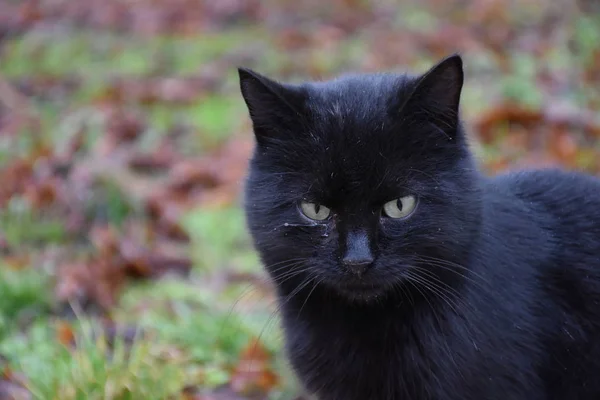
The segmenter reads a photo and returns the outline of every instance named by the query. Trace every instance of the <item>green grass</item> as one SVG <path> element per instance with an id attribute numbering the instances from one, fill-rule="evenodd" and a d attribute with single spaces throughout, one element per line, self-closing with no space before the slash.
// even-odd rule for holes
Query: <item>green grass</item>
<path id="1" fill-rule="evenodd" d="M 542 105 L 543 101 L 543 95 L 536 81 L 536 73 L 539 66 L 536 61 L 534 56 L 523 53 L 515 53 L 511 55 L 511 63 L 512 73 L 504 78 L 501 86 L 503 95 L 507 100 L 519 103 L 531 107 L 538 107 Z"/>
<path id="2" fill-rule="evenodd" d="M 182 222 L 191 237 L 192 260 L 201 270 L 213 271 L 218 268 L 226 266 L 232 269 L 243 271 L 257 271 L 259 264 L 257 256 L 253 249 L 247 232 L 245 228 L 245 221 L 242 209 L 238 207 L 230 207 L 219 209 L 207 209 L 199 208 L 187 214 Z"/>
<path id="3" fill-rule="evenodd" d="M 593 57 L 594 52 L 598 51 L 598 48 L 600 40 L 600 17 L 596 15 L 586 15 L 579 18 L 574 25 L 573 39 L 574 43 L 577 47 L 578 53 L 581 60 L 584 65 L 588 65 L 593 62 L 594 62 Z"/>
<path id="4" fill-rule="evenodd" d="M 167 71 L 171 74 L 187 74 L 196 72 L 204 65 L 227 55 L 237 53 L 250 41 L 255 40 L 260 44 L 269 39 L 265 32 L 259 29 L 239 30 L 232 29 L 230 31 L 191 37 L 166 36 L 145 38 L 119 35 L 113 33 L 81 30 L 77 33 L 29 34 L 9 42 L 4 50 L 4 58 L 11 61 L 0 66 L 0 72 L 10 77 L 45 76 L 61 76 L 106 77 L 124 75 L 148 75 Z"/>
<path id="5" fill-rule="evenodd" d="M 189 365 L 200 371 L 203 378 L 202 385 L 210 387 L 226 383 L 229 378 L 229 371 L 235 364 L 242 348 L 255 336 L 259 334 L 271 314 L 253 315 L 252 321 L 242 318 L 233 307 L 234 299 L 217 301 L 218 294 L 211 291 L 209 285 L 201 286 L 179 281 L 165 281 L 144 285 L 137 285 L 128 289 L 122 301 L 122 307 L 117 316 L 125 320 L 135 316 L 135 322 L 161 339 L 178 347 L 185 353 Z M 269 336 L 277 330 L 270 330 Z M 277 343 L 269 340 L 272 345 Z"/>
<path id="6" fill-rule="evenodd" d="M 162 400 L 179 393 L 185 380 L 185 371 L 181 362 L 169 348 L 161 343 L 142 338 L 135 339 L 132 345 L 127 343 L 118 335 L 110 347 L 103 334 L 94 334 L 94 323 L 82 319 L 75 328 L 75 348 L 71 349 L 56 340 L 55 333 L 47 321 L 38 323 L 30 329 L 27 335 L 16 336 L 0 345 L 0 349 L 11 362 L 11 368 L 28 376 L 27 387 L 35 399 L 44 400 L 112 399 L 118 400 L 151 399 Z"/>
<path id="7" fill-rule="evenodd" d="M 227 383 L 242 350 L 253 338 L 260 337 L 269 351 L 276 353 L 281 345 L 281 335 L 275 315 L 267 307 L 263 296 L 256 300 L 250 300 L 252 293 L 248 292 L 248 287 L 228 291 L 225 295 L 217 291 L 201 279 L 193 279 L 188 282 L 169 280 L 131 286 L 124 295 L 120 308 L 114 316 L 119 320 L 125 322 L 130 321 L 139 325 L 144 330 L 179 349 L 185 356 L 188 373 L 196 379 L 193 383 L 205 388 L 215 387 Z M 273 364 L 274 370 L 285 372 L 286 367 L 280 357 Z M 291 382 L 284 382 L 283 390 L 289 390 Z"/>
<path id="8" fill-rule="evenodd" d="M 34 270 L 13 271 L 3 270 L 0 288 L 5 296 L 0 308 L 4 328 L 12 326 L 19 315 L 34 310 L 41 318 L 21 332 L 5 329 L 0 338 L 0 354 L 8 358 L 10 367 L 28 377 L 27 386 L 36 399 L 165 399 L 188 384 L 208 388 L 216 387 L 228 382 L 241 350 L 255 337 L 260 337 L 270 351 L 275 352 L 281 347 L 281 336 L 272 313 L 263 305 L 257 304 L 251 311 L 246 306 L 243 312 L 236 308 L 237 301 L 243 302 L 248 290 L 229 290 L 227 297 L 211 289 L 209 285 L 201 286 L 196 281 L 165 280 L 130 286 L 124 294 L 120 306 L 113 314 L 115 321 L 123 326 L 136 326 L 143 332 L 129 349 L 118 336 L 113 350 L 109 350 L 104 336 L 91 334 L 99 331 L 94 322 L 86 318 L 74 322 L 76 349 L 70 349 L 58 340 L 54 320 L 42 316 L 50 309 L 48 282 L 33 278 Z M 286 393 L 293 390 L 293 382 L 284 380 L 284 385 L 272 393 Z M 273 369 L 289 374 L 281 359 L 276 359 Z"/>
<path id="9" fill-rule="evenodd" d="M 85 112 L 95 99 L 102 95 L 114 78 L 138 78 L 158 76 L 171 77 L 195 75 L 209 64 L 215 64 L 215 81 L 226 82 L 223 90 L 206 95 L 201 92 L 197 101 L 185 106 L 163 102 L 147 105 L 135 102 L 124 105 L 125 109 L 137 111 L 148 125 L 154 143 L 176 126 L 188 127 L 195 132 L 192 139 L 182 146 L 184 153 L 199 153 L 213 148 L 239 129 L 242 119 L 229 117 L 243 112 L 243 105 L 238 95 L 235 68 L 224 72 L 216 66 L 223 58 L 241 53 L 250 41 L 265 49 L 271 60 L 281 60 L 264 30 L 256 28 L 230 30 L 214 34 L 207 33 L 199 37 L 179 37 L 175 36 L 147 37 L 125 36 L 113 33 L 82 30 L 75 34 L 57 33 L 50 34 L 30 33 L 6 42 L 2 50 L 2 62 L 0 66 L 0 74 L 12 79 L 18 79 L 26 83 L 32 78 L 42 78 L 48 80 L 67 78 L 76 80 L 78 84 L 73 91 L 58 99 L 54 94 L 50 100 L 32 99 L 42 128 L 34 132 L 26 128 L 7 143 L 5 153 L 0 142 L 0 163 L 19 154 L 24 155 L 33 147 L 31 140 L 35 138 L 53 146 L 62 141 L 67 134 L 66 130 L 77 128 L 85 129 L 87 138 L 91 140 L 104 125 L 95 111 Z M 275 62 L 274 69 L 281 63 Z"/>
<path id="10" fill-rule="evenodd" d="M 135 213 L 140 214 L 139 205 L 135 204 L 124 192 L 123 188 L 111 180 L 106 178 L 102 178 L 97 180 L 93 190 L 94 194 L 93 198 L 86 204 L 86 213 L 88 217 L 102 221 L 106 221 L 118 227 L 122 225 L 124 221 Z"/>
<path id="11" fill-rule="evenodd" d="M 21 322 L 25 322 L 49 312 L 51 307 L 51 290 L 48 276 L 42 271 L 30 268 L 26 266 L 22 269 L 15 270 L 3 263 L 0 266 L 0 291 L 2 298 L 0 302 L 0 343 L 9 335 L 18 330 Z"/>
<path id="12" fill-rule="evenodd" d="M 198 130 L 198 134 L 196 138 L 201 140 L 210 147 L 213 144 L 218 143 L 235 131 L 240 124 L 240 120 L 231 117 L 231 115 L 243 115 L 244 110 L 241 101 L 235 96 L 212 95 L 206 97 L 187 110 L 192 123 Z"/>
<path id="13" fill-rule="evenodd" d="M 38 212 L 30 208 L 28 204 L 17 198 L 13 198 L 7 210 L 0 212 L 0 226 L 2 226 L 4 235 L 9 245 L 16 246 L 21 246 L 25 244 L 32 245 L 44 245 L 60 243 L 64 242 L 67 236 L 63 221 L 56 217 L 42 215 Z"/>

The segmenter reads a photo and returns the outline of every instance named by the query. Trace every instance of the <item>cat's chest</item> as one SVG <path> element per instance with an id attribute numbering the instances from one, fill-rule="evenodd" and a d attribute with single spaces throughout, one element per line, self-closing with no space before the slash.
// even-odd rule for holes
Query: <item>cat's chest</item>
<path id="1" fill-rule="evenodd" d="M 404 325 L 392 320 L 373 321 L 370 325 L 346 323 L 338 320 L 336 324 L 314 326 L 310 323 L 300 323 L 287 327 L 288 352 L 293 365 L 307 389 L 321 398 L 330 400 L 341 399 L 345 400 L 374 398 L 383 399 L 409 398 L 420 399 L 434 399 L 449 380 L 454 379 L 453 374 L 446 373 L 442 378 L 439 372 L 448 357 L 449 348 L 442 342 L 435 343 L 431 337 L 423 337 L 420 330 L 425 327 Z"/>

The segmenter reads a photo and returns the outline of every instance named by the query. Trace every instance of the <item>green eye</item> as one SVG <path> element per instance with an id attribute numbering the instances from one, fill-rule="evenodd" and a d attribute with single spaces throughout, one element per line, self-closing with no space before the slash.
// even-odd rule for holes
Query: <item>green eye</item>
<path id="1" fill-rule="evenodd" d="M 384 204 L 383 209 L 385 215 L 391 218 L 397 219 L 404 218 L 408 216 L 415 210 L 417 203 L 416 197 L 412 195 L 408 195 L 388 202 Z"/>
<path id="2" fill-rule="evenodd" d="M 330 209 L 322 205 L 315 203 L 306 202 L 302 202 L 300 205 L 301 210 L 304 215 L 310 219 L 320 221 L 327 219 L 331 213 Z"/>

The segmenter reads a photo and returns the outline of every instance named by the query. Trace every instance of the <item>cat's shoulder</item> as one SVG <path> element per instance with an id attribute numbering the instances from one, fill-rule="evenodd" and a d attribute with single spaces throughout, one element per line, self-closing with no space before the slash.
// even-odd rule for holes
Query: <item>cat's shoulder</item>
<path id="1" fill-rule="evenodd" d="M 506 190 L 523 198 L 527 198 L 538 197 L 543 198 L 547 197 L 555 199 L 568 198 L 572 198 L 575 196 L 591 196 L 596 197 L 600 201 L 600 178 L 584 173 L 576 171 L 569 171 L 557 168 L 547 168 L 549 169 L 526 170 L 502 174 L 490 179 L 489 184 L 502 190 Z"/>
<path id="2" fill-rule="evenodd" d="M 488 192 L 495 198 L 518 198 L 522 207 L 540 210 L 545 210 L 561 220 L 576 223 L 584 220 L 586 224 L 591 223 L 590 218 L 600 224 L 600 178 L 580 172 L 553 168 L 551 169 L 527 170 L 503 174 L 488 180 Z"/>

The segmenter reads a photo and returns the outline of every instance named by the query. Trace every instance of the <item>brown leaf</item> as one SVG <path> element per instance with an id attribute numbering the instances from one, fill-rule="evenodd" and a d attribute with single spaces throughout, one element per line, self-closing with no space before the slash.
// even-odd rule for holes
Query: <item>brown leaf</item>
<path id="1" fill-rule="evenodd" d="M 266 349 L 258 339 L 252 339 L 242 351 L 239 360 L 232 373 L 230 381 L 230 386 L 235 392 L 246 395 L 258 394 L 260 393 L 265 394 L 269 392 L 278 384 L 279 378 L 273 371 L 271 365 L 271 356 Z"/>
<path id="2" fill-rule="evenodd" d="M 101 225 L 95 225 L 90 232 L 90 238 L 98 253 L 98 257 L 109 259 L 119 255 L 119 241 L 117 233 L 111 226 Z"/>
<path id="3" fill-rule="evenodd" d="M 94 305 L 98 306 L 103 310 L 108 310 L 115 305 L 119 294 L 127 278 L 125 269 L 122 261 L 118 259 L 107 259 L 99 258 L 77 263 L 66 264 L 59 267 L 57 273 L 57 283 L 55 289 L 55 293 L 59 302 L 65 303 L 74 302 L 83 307 Z"/>
<path id="4" fill-rule="evenodd" d="M 122 240 L 121 243 L 120 251 L 125 263 L 124 267 L 128 276 L 140 278 L 149 277 L 159 277 L 169 273 L 175 273 L 179 275 L 187 276 L 192 266 L 192 262 L 187 256 L 167 253 L 166 247 L 159 244 L 154 245 L 152 249 L 144 247 L 135 243 L 131 240 Z"/>
<path id="5" fill-rule="evenodd" d="M 3 261 L 4 265 L 14 270 L 20 270 L 29 267 L 31 264 L 31 260 L 29 255 L 25 254 L 17 254 L 19 255 L 4 256 Z"/>
<path id="6" fill-rule="evenodd" d="M 178 105 L 182 105 L 191 104 L 198 101 L 205 93 L 207 89 L 214 88 L 214 80 L 207 76 L 197 75 L 199 76 L 181 77 L 129 78 L 116 80 L 103 91 L 95 100 L 101 104 L 110 105 L 133 102 L 149 105 L 159 103 L 166 103 Z"/>
<path id="7" fill-rule="evenodd" d="M 486 170 L 493 174 L 496 174 L 505 170 L 509 167 L 510 163 L 510 162 L 507 158 L 503 157 L 498 157 L 500 158 L 495 158 L 488 160 L 484 163 L 484 166 Z"/>
<path id="8" fill-rule="evenodd" d="M 131 113 L 126 112 L 119 108 L 113 106 L 105 107 L 105 119 L 107 123 L 106 131 L 94 148 L 97 153 L 104 156 L 108 155 L 116 150 L 120 146 L 132 143 L 139 137 L 145 128 L 139 117 Z"/>
<path id="9" fill-rule="evenodd" d="M 26 159 L 17 159 L 2 170 L 2 175 L 5 179 L 0 187 L 0 205 L 5 206 L 8 201 L 15 195 L 23 193 L 28 183 L 32 180 L 33 168 L 33 161 Z"/>
<path id="10" fill-rule="evenodd" d="M 201 190 L 205 188 L 210 189 L 217 187 L 221 183 L 219 179 L 218 173 L 208 158 L 203 160 L 185 160 L 175 164 L 170 174 L 169 181 L 169 188 L 180 193 L 188 193 L 194 190 Z"/>
<path id="11" fill-rule="evenodd" d="M 172 273 L 184 276 L 188 275 L 192 265 L 187 252 L 182 252 L 179 246 L 172 244 L 163 237 L 149 235 L 146 227 L 139 224 L 126 224 L 124 232 L 118 233 L 112 226 L 93 226 L 89 235 L 95 250 L 85 261 L 64 264 L 60 266 L 57 273 L 56 295 L 60 302 L 74 301 L 82 305 L 98 305 L 102 310 L 107 310 L 116 304 L 122 288 L 129 279 L 142 279 L 155 278 Z"/>
<path id="12" fill-rule="evenodd" d="M 188 242 L 190 240 L 189 236 L 181 226 L 181 218 L 186 210 L 190 209 L 194 204 L 190 196 L 173 193 L 158 192 L 149 198 L 146 203 L 147 211 L 150 217 L 153 221 L 156 232 L 169 238 Z"/>
<path id="13" fill-rule="evenodd" d="M 56 336 L 59 343 L 66 347 L 71 347 L 75 345 L 75 333 L 71 325 L 67 322 L 63 321 L 58 321 L 56 328 Z"/>
<path id="14" fill-rule="evenodd" d="M 512 104 L 505 104 L 491 109 L 483 114 L 475 121 L 474 126 L 484 144 L 493 142 L 496 137 L 495 130 L 498 126 L 505 124 L 519 124 L 526 127 L 530 127 L 536 124 L 540 124 L 544 120 L 544 116 L 541 111 L 528 109 Z"/>
<path id="15" fill-rule="evenodd" d="M 42 12 L 40 8 L 40 1 L 25 1 L 21 6 L 19 10 L 19 18 L 21 23 L 28 24 L 38 21 L 42 18 Z"/>
<path id="16" fill-rule="evenodd" d="M 564 165 L 571 166 L 575 165 L 578 152 L 578 146 L 574 137 L 562 127 L 555 127 L 551 132 L 550 139 L 547 141 L 548 145 L 548 152 L 556 159 Z"/>
<path id="17" fill-rule="evenodd" d="M 25 186 L 24 195 L 34 207 L 39 208 L 53 204 L 57 198 L 62 186 L 61 181 L 56 178 L 47 178 L 46 180 L 40 181 L 39 180 L 34 183 Z"/>
<path id="18" fill-rule="evenodd" d="M 164 171 L 171 167 L 172 165 L 178 157 L 174 149 L 167 144 L 162 144 L 154 153 L 133 154 L 129 161 L 128 166 L 137 172 L 148 173 L 155 173 Z"/>

